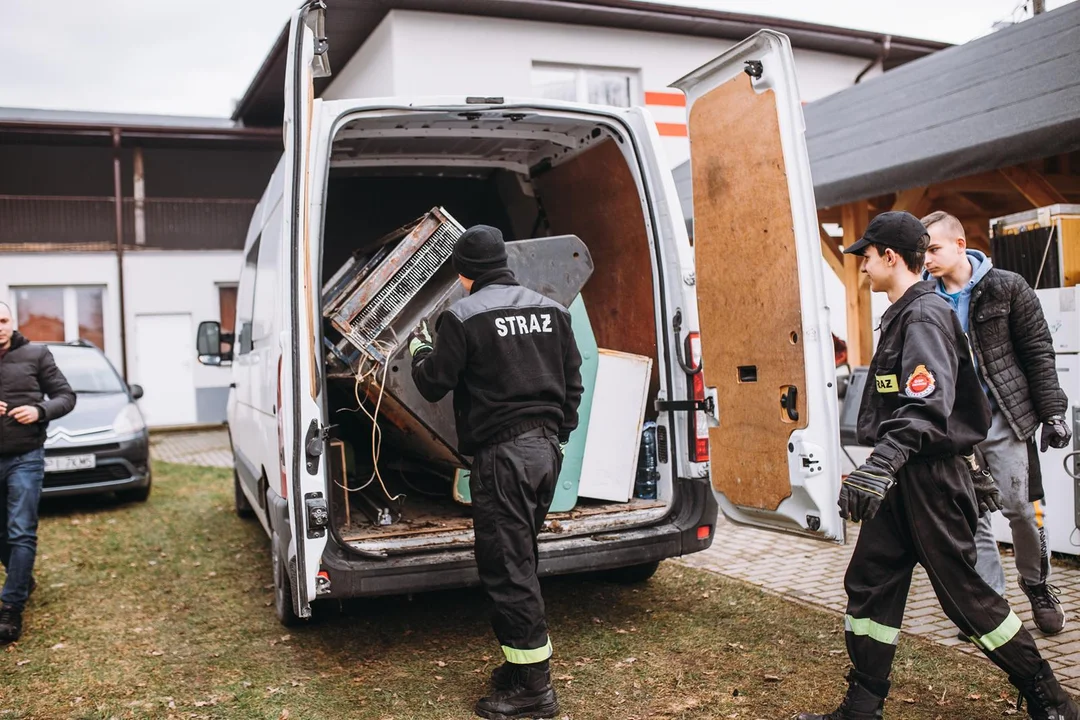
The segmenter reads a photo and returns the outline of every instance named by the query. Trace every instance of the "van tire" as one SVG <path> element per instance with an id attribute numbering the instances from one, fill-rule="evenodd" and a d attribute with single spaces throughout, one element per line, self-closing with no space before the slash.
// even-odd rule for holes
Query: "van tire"
<path id="1" fill-rule="evenodd" d="M 271 539 L 272 560 L 274 585 L 274 604 L 275 614 L 282 625 L 286 627 L 293 627 L 303 624 L 304 620 L 296 614 L 292 594 L 292 584 L 287 565 L 279 551 L 279 537 L 275 532 Z"/>
<path id="2" fill-rule="evenodd" d="M 607 580 L 621 584 L 636 584 L 646 582 L 655 574 L 659 567 L 660 561 L 654 561 L 652 562 L 618 568 L 607 571 L 604 575 Z"/>
<path id="3" fill-rule="evenodd" d="M 255 511 L 243 491 L 239 477 L 238 472 L 234 466 L 234 502 L 236 515 L 241 518 L 248 519 L 255 517 Z"/>

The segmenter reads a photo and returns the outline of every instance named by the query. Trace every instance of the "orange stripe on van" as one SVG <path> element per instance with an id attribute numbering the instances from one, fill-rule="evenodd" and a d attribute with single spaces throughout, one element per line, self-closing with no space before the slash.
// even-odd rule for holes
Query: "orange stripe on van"
<path id="1" fill-rule="evenodd" d="M 669 123 L 657 122 L 656 124 L 659 135 L 666 137 L 688 137 L 687 125 L 684 123 Z"/>
<path id="2" fill-rule="evenodd" d="M 681 93 L 663 92 L 645 92 L 645 105 L 680 107 L 685 107 L 686 104 L 685 95 Z"/>

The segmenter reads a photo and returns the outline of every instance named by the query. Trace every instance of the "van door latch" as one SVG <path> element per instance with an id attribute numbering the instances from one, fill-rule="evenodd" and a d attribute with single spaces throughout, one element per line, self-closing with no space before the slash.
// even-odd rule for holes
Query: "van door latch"
<path id="1" fill-rule="evenodd" d="M 781 407 L 785 412 L 788 419 L 792 422 L 798 422 L 800 417 L 797 408 L 797 396 L 798 394 L 797 387 L 792 385 L 787 387 L 780 398 L 780 403 Z"/>
<path id="2" fill-rule="evenodd" d="M 313 419 L 309 425 L 305 438 L 305 445 L 306 467 L 309 474 L 316 474 L 318 467 L 318 459 L 323 453 L 325 449 L 325 445 L 330 436 L 330 432 L 334 425 L 329 425 L 324 427 L 320 427 L 317 421 Z"/>
<path id="3" fill-rule="evenodd" d="M 305 505 L 307 516 L 307 539 L 319 539 L 325 535 L 329 519 L 328 507 L 322 492 L 305 493 Z"/>
<path id="4" fill-rule="evenodd" d="M 715 397 L 709 396 L 701 400 L 687 399 L 689 400 L 661 400 L 657 399 L 654 404 L 655 409 L 659 412 L 694 412 L 701 411 L 711 414 L 715 414 Z"/>
<path id="5" fill-rule="evenodd" d="M 763 73 L 763 65 L 761 61 L 753 60 L 749 60 L 744 62 L 744 72 L 751 77 L 755 79 L 760 79 Z"/>

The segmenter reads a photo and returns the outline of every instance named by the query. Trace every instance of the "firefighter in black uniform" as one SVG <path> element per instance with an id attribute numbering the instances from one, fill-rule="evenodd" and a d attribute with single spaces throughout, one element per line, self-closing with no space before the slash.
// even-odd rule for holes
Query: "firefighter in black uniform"
<path id="1" fill-rule="evenodd" d="M 992 419 L 962 329 L 948 302 L 936 294 L 933 282 L 919 282 L 928 236 L 918 219 L 905 212 L 886 212 L 873 219 L 863 238 L 843 252 L 860 255 L 873 291 L 886 292 L 892 304 L 881 319 L 879 346 L 872 360 L 859 414 L 858 442 L 874 448 L 867 462 L 844 479 L 839 502 L 842 516 L 863 525 L 845 577 L 848 605 L 845 620 L 846 641 L 853 668 L 848 675 L 848 691 L 839 708 L 828 715 L 800 714 L 797 720 L 869 720 L 881 718 L 914 564 L 923 565 L 945 613 L 993 662 L 1008 673 L 1034 719 L 1080 720 L 1080 710 L 1060 686 L 1021 621 L 976 572 L 974 536 L 981 505 L 992 505 L 996 489 L 989 475 L 977 471 L 969 458 L 975 445 L 984 439 Z"/>
<path id="2" fill-rule="evenodd" d="M 580 372 L 581 360 L 566 307 L 519 285 L 507 265 L 507 253 L 500 230 L 480 224 L 467 230 L 454 245 L 453 264 L 469 294 L 439 315 L 433 342 L 424 322 L 410 338 L 413 379 L 424 398 L 435 403 L 452 390 L 460 452 L 473 457 L 470 480 L 475 536 L 475 555 L 481 582 L 494 603 L 493 628 L 504 652 L 506 662 L 492 673 L 493 694 L 478 701 L 475 712 L 485 718 L 553 717 L 560 709 L 550 680 L 549 660 L 552 651 L 545 620 L 544 604 L 536 572 L 538 560 L 537 536 L 552 501 L 562 463 L 562 449 L 578 422 L 577 411 L 583 390 Z"/>

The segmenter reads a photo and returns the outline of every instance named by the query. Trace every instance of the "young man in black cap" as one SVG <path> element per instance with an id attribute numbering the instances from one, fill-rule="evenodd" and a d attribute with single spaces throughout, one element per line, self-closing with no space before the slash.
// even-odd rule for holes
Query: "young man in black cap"
<path id="1" fill-rule="evenodd" d="M 436 336 L 433 342 L 425 322 L 409 337 L 413 378 L 423 397 L 435 403 L 452 390 L 460 452 L 473 457 L 470 478 L 475 537 L 475 556 L 481 581 L 495 605 L 493 626 L 507 661 L 492 673 L 493 694 L 478 701 L 475 712 L 485 718 L 553 717 L 560 709 L 550 680 L 549 659 L 552 652 L 544 615 L 544 604 L 536 572 L 538 560 L 537 536 L 551 503 L 562 463 L 562 447 L 578 424 L 577 410 L 583 390 L 580 372 L 581 361 L 567 309 L 552 300 L 520 286 L 507 266 L 506 248 L 500 230 L 482 224 L 468 229 L 455 244 L 453 262 L 468 295 L 441 314 L 436 323 Z"/>
<path id="2" fill-rule="evenodd" d="M 842 517 L 864 523 L 845 577 L 848 605 L 845 621 L 846 641 L 853 668 L 848 675 L 848 691 L 839 708 L 828 715 L 800 714 L 798 720 L 880 720 L 914 565 L 923 565 L 945 612 L 995 664 L 1005 670 L 1027 704 L 1031 717 L 1044 720 L 1080 720 L 1080 709 L 1062 689 L 1018 617 L 975 570 L 974 533 L 980 512 L 995 504 L 997 491 L 990 475 L 976 472 L 969 457 L 990 426 L 990 410 L 971 361 L 968 346 L 956 315 L 930 282 L 919 282 L 929 235 L 918 219 L 905 212 L 886 212 L 873 219 L 863 237 L 844 252 L 863 256 L 862 272 L 868 274 L 872 291 L 886 292 L 892 304 L 882 318 L 880 340 L 872 361 L 858 419 L 858 442 L 874 448 L 867 461 L 843 480 L 839 503 Z"/>

